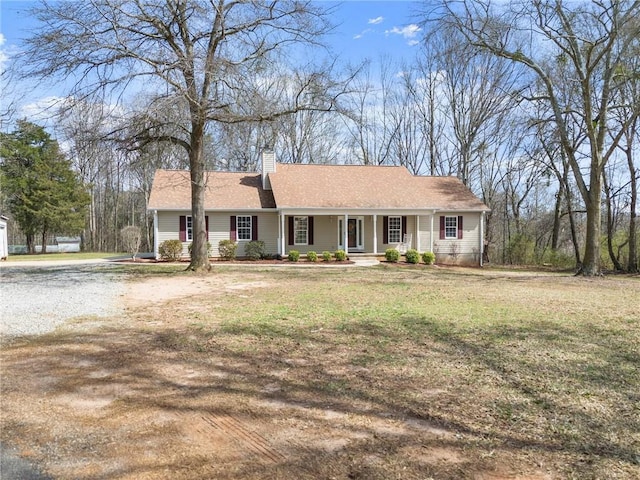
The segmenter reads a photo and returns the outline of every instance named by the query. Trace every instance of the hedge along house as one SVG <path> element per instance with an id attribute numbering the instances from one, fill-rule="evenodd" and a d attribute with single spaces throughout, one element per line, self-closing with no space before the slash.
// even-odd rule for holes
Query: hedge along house
<path id="1" fill-rule="evenodd" d="M 211 172 L 207 173 L 207 191 L 205 197 L 206 226 L 213 257 L 219 256 L 218 243 L 222 240 L 232 240 L 238 243 L 237 256 L 243 257 L 245 244 L 253 240 L 264 240 L 267 253 L 285 256 L 293 249 L 302 253 L 344 250 L 349 254 L 383 255 L 387 248 L 413 248 L 421 252 L 434 251 L 438 263 L 482 266 L 483 261 L 485 213 L 490 209 L 455 177 L 413 176 L 405 167 L 391 166 L 289 164 L 276 163 L 273 152 L 263 152 L 261 173 Z M 177 239 L 183 242 L 183 252 L 186 256 L 192 239 L 190 175 L 188 171 L 158 170 L 155 175 L 148 206 L 154 213 L 154 250 L 157 258 L 159 244 L 166 240 Z"/>

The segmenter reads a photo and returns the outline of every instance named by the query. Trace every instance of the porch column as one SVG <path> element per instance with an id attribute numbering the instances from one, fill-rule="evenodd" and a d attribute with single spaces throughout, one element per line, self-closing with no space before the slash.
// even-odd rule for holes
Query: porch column
<path id="1" fill-rule="evenodd" d="M 154 240 L 154 257 L 156 260 L 160 259 L 159 252 L 159 231 L 158 214 L 157 210 L 153 210 L 153 218 Z"/>
<path id="2" fill-rule="evenodd" d="M 483 211 L 480 215 L 480 227 L 479 256 L 479 266 L 483 268 L 484 244 L 484 230 L 485 212 Z"/>
<path id="3" fill-rule="evenodd" d="M 344 214 L 344 231 L 343 233 L 344 237 L 343 242 L 345 253 L 349 254 L 348 253 L 348 214 Z"/>
<path id="4" fill-rule="evenodd" d="M 373 251 L 374 255 L 377 255 L 377 215 L 373 214 Z"/>
<path id="5" fill-rule="evenodd" d="M 433 237 L 434 235 L 434 222 L 435 212 L 433 212 L 431 216 L 430 225 L 430 252 L 434 253 L 433 249 L 434 247 Z"/>
<path id="6" fill-rule="evenodd" d="M 279 244 L 279 251 L 278 253 L 282 256 L 286 255 L 285 254 L 285 216 L 283 212 L 281 212 L 279 216 L 280 222 L 279 229 L 280 233 Z"/>

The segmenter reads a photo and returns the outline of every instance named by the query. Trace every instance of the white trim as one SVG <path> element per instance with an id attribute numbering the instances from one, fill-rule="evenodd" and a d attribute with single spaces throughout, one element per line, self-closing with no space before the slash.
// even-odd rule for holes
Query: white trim
<path id="1" fill-rule="evenodd" d="M 344 214 L 343 233 L 343 249 L 347 255 L 349 251 L 348 242 L 348 218 L 349 218 L 348 214 Z"/>
<path id="2" fill-rule="evenodd" d="M 403 225 L 402 216 L 398 215 L 389 215 L 387 223 L 387 238 L 388 244 L 400 244 L 403 240 L 403 234 L 402 227 Z M 391 218 L 395 219 L 399 219 L 399 228 L 395 228 L 392 230 L 398 232 L 398 240 L 392 240 L 391 235 L 392 228 L 391 227 Z"/>
<path id="3" fill-rule="evenodd" d="M 343 245 L 348 245 L 349 234 L 348 230 L 349 220 L 356 220 L 356 245 L 353 250 L 365 250 L 365 235 L 364 228 L 365 216 L 355 216 L 347 218 L 345 223 L 342 217 L 338 217 L 338 247 L 347 251 Z M 343 228 L 343 239 L 340 238 L 340 228 L 341 224 Z"/>
<path id="4" fill-rule="evenodd" d="M 373 217 L 373 251 L 374 255 L 377 255 L 378 244 L 377 239 L 377 215 L 374 214 L 372 217 Z"/>
<path id="5" fill-rule="evenodd" d="M 303 215 L 297 215 L 293 217 L 293 234 L 294 246 L 309 246 L 309 216 Z M 296 226 L 297 219 L 301 219 L 304 218 L 306 219 L 305 237 L 306 237 L 305 242 L 297 242 L 297 231 L 303 229 L 297 229 Z"/>
<path id="6" fill-rule="evenodd" d="M 193 240 L 193 219 L 192 215 L 185 215 L 185 241 L 188 242 L 192 242 Z M 191 221 L 191 227 L 189 227 L 189 221 Z M 191 234 L 188 233 L 190 232 Z"/>
<path id="7" fill-rule="evenodd" d="M 158 211 L 154 209 L 153 214 L 153 219 L 154 241 L 154 255 L 156 260 L 160 260 L 159 249 L 159 238 Z"/>
<path id="8" fill-rule="evenodd" d="M 434 224 L 435 212 L 431 215 L 430 224 L 430 246 L 429 251 L 433 253 L 434 245 Z"/>
<path id="9" fill-rule="evenodd" d="M 281 212 L 279 216 L 280 222 L 279 228 L 280 236 L 278 244 L 279 251 L 278 253 L 282 256 L 284 256 L 286 247 L 285 242 L 285 217 L 284 213 Z"/>
<path id="10" fill-rule="evenodd" d="M 236 242 L 245 241 L 250 241 L 253 237 L 253 219 L 251 215 L 236 215 Z M 239 218 L 241 217 L 249 219 L 249 234 L 248 238 L 240 238 L 240 233 Z M 246 231 L 246 226 L 241 227 Z"/>
<path id="11" fill-rule="evenodd" d="M 479 242 L 479 253 L 480 251 L 479 263 L 480 267 L 483 267 L 484 245 L 484 230 L 485 212 L 480 213 Z"/>
<path id="12" fill-rule="evenodd" d="M 457 215 L 445 215 L 444 218 L 444 239 L 447 240 L 454 240 L 458 239 L 459 222 L 458 217 Z M 447 219 L 451 219 L 451 218 L 455 219 L 455 235 L 453 236 L 448 236 L 447 233 Z M 451 228 L 451 226 L 448 227 Z"/>

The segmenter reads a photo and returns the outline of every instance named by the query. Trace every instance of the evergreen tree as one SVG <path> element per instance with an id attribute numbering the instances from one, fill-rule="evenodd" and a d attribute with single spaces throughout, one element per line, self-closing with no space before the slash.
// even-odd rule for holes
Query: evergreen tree
<path id="1" fill-rule="evenodd" d="M 35 253 L 35 240 L 37 233 L 42 235 L 42 252 L 46 252 L 46 238 L 48 233 L 74 234 L 82 230 L 84 225 L 86 209 L 89 202 L 89 195 L 71 168 L 71 164 L 60 150 L 58 143 L 42 127 L 26 121 L 20 121 L 16 130 L 10 134 L 0 133 L 0 186 L 6 198 L 9 210 L 26 236 L 28 253 Z"/>

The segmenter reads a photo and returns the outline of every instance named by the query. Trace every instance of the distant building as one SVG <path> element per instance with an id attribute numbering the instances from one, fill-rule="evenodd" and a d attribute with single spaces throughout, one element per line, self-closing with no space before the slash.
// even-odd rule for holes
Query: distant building
<path id="1" fill-rule="evenodd" d="M 8 237 L 7 222 L 8 218 L 0 214 L 0 260 L 6 260 L 8 253 Z"/>

